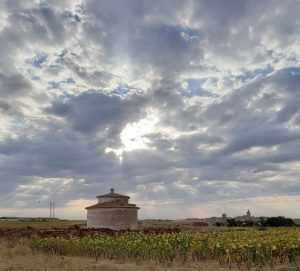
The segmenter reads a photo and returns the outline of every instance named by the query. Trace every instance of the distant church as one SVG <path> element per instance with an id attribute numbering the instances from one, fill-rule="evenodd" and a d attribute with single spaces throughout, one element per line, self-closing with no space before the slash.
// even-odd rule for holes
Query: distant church
<path id="1" fill-rule="evenodd" d="M 237 216 L 236 219 L 238 221 L 244 222 L 247 221 L 253 221 L 255 220 L 253 216 L 251 216 L 251 215 L 249 208 L 246 214 L 246 215 L 241 216 Z"/>

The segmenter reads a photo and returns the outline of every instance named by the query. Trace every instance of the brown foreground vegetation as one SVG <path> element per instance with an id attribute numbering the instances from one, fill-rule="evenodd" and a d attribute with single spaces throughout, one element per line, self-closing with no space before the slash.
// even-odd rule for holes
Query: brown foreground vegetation
<path id="1" fill-rule="evenodd" d="M 30 228 L 42 229 L 57 228 L 67 228 L 74 225 L 77 225 L 81 227 L 85 227 L 86 225 L 86 220 L 52 220 L 48 219 L 42 220 L 37 219 L 33 220 L 25 220 L 27 219 L 21 220 L 7 220 L 4 219 L 0 220 L 0 229 L 9 229 Z"/>
<path id="2" fill-rule="evenodd" d="M 209 261 L 198 264 L 193 263 L 184 265 L 175 265 L 171 267 L 165 267 L 153 262 L 148 262 L 138 265 L 134 263 L 123 263 L 115 261 L 104 260 L 98 261 L 92 258 L 76 257 L 64 257 L 33 252 L 23 241 L 19 239 L 13 240 L 0 240 L 0 271 L 11 271 L 15 270 L 32 271 L 77 271 L 81 270 L 96 271 L 190 271 L 194 270 L 203 271 L 205 270 L 210 271 L 227 271 L 228 269 L 219 266 L 218 262 L 213 261 Z M 267 268 L 260 271 L 267 271 L 271 270 L 278 271 L 300 271 L 300 265 L 296 266 L 280 266 L 273 269 Z M 231 269 L 232 271 L 243 270 L 247 270 L 245 269 Z"/>
<path id="3" fill-rule="evenodd" d="M 108 235 L 113 236 L 117 234 L 128 232 L 139 232 L 145 234 L 154 234 L 173 233 L 177 233 L 181 231 L 179 228 L 152 228 L 135 231 L 131 230 L 118 231 L 109 229 L 100 229 L 102 228 L 97 229 L 93 228 L 89 229 L 85 228 L 81 228 L 77 225 L 73 225 L 68 228 L 34 228 L 30 227 L 22 228 L 16 228 L 0 229 L 0 238 L 30 238 L 34 236 L 42 238 L 56 237 L 60 237 L 67 238 L 76 236 L 79 237 L 93 236 L 104 235 Z"/>

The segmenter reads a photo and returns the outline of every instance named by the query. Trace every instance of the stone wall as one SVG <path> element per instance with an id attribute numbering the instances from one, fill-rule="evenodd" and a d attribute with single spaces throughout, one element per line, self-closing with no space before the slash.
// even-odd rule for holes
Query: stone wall
<path id="1" fill-rule="evenodd" d="M 137 229 L 137 209 L 133 208 L 96 208 L 87 210 L 87 228 L 109 228 L 114 230 Z"/>

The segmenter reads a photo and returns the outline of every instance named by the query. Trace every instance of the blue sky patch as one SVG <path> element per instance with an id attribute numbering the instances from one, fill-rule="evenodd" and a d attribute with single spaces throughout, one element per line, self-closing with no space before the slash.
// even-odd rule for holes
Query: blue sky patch
<path id="1" fill-rule="evenodd" d="M 290 67 L 283 70 L 286 71 L 286 72 L 291 74 L 294 75 L 300 74 L 300 67 Z"/>
<path id="2" fill-rule="evenodd" d="M 42 53 L 40 54 L 35 54 L 37 55 L 33 58 L 25 62 L 28 64 L 36 68 L 41 68 L 42 65 L 46 60 L 48 56 L 47 54 Z"/>
<path id="3" fill-rule="evenodd" d="M 36 81 L 40 80 L 40 77 L 35 75 L 32 75 L 31 78 L 31 80 Z"/>
<path id="4" fill-rule="evenodd" d="M 115 94 L 120 95 L 124 95 L 128 93 L 129 91 L 129 87 L 126 85 L 119 85 L 117 88 L 113 89 L 112 93 Z"/>
<path id="5" fill-rule="evenodd" d="M 199 31 L 192 28 L 180 28 L 182 29 L 181 32 L 188 36 L 190 38 L 194 38 L 199 37 Z"/>
<path id="6" fill-rule="evenodd" d="M 197 96 L 212 96 L 214 95 L 210 92 L 202 88 L 202 84 L 207 80 L 205 79 L 188 79 L 186 81 L 188 85 L 188 86 L 185 93 L 184 92 L 184 96 L 190 97 Z"/>
<path id="7" fill-rule="evenodd" d="M 194 38 L 199 36 L 199 31 L 195 29 L 186 27 L 183 27 L 179 25 L 172 26 L 168 25 L 169 26 L 165 26 L 161 27 L 161 31 L 166 32 L 164 33 L 169 35 L 169 37 L 179 36 L 178 37 L 182 34 L 182 33 L 186 35 L 190 38 Z"/>
<path id="8" fill-rule="evenodd" d="M 72 14 L 72 13 L 67 11 L 64 13 L 64 17 L 67 18 L 72 19 L 74 21 L 79 23 L 81 21 L 80 17 L 76 14 Z"/>
<path id="9" fill-rule="evenodd" d="M 265 68 L 261 68 L 253 70 L 248 70 L 246 71 L 242 74 L 236 77 L 238 79 L 243 81 L 244 82 L 248 80 L 254 79 L 255 77 L 262 76 L 266 76 L 274 71 L 274 68 L 271 66 L 269 65 Z"/>
<path id="10" fill-rule="evenodd" d="M 58 56 L 58 58 L 64 58 L 65 54 L 66 56 L 67 51 L 65 50 L 64 50 L 56 56 Z"/>
<path id="11" fill-rule="evenodd" d="M 48 82 L 49 88 L 54 89 L 60 89 L 60 82 L 50 81 Z"/>
<path id="12" fill-rule="evenodd" d="M 68 84 L 75 84 L 75 82 L 73 78 L 69 78 L 67 79 L 66 79 L 65 83 Z"/>

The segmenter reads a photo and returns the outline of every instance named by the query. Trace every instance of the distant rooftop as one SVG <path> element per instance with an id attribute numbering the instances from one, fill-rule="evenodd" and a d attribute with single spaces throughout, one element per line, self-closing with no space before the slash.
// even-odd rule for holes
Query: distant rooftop
<path id="1" fill-rule="evenodd" d="M 97 196 L 97 198 L 125 198 L 129 199 L 130 197 L 125 195 L 119 194 L 114 192 L 114 188 L 111 188 L 110 191 L 110 193 L 105 194 Z"/>

